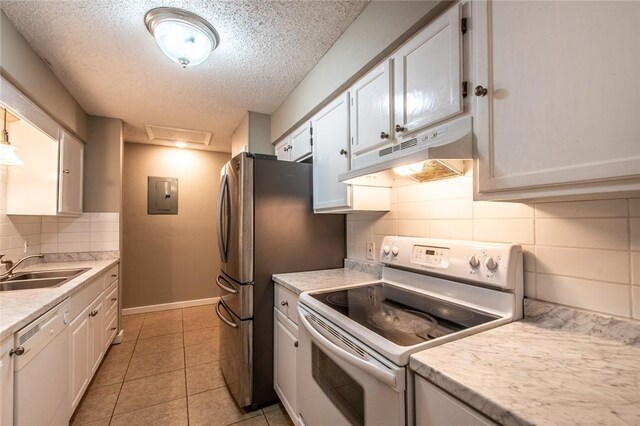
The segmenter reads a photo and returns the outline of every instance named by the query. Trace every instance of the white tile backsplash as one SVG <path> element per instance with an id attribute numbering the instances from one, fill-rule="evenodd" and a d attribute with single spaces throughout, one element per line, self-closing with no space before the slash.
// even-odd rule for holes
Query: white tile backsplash
<path id="1" fill-rule="evenodd" d="M 6 211 L 6 202 L 7 166 L 0 166 L 0 252 L 5 254 L 8 259 L 15 260 L 29 254 L 119 250 L 119 213 L 86 213 L 78 217 L 32 216 L 7 216 Z"/>
<path id="2" fill-rule="evenodd" d="M 527 204 L 521 203 L 473 201 L 473 184 L 470 173 L 463 177 L 419 184 L 405 184 L 392 188 L 392 212 L 384 214 L 376 213 L 347 215 L 347 241 L 348 257 L 362 260 L 366 258 L 365 242 L 374 241 L 378 250 L 385 235 L 404 235 L 411 236 L 516 243 L 524 246 L 525 296 L 620 316 L 640 318 L 640 198 Z"/>

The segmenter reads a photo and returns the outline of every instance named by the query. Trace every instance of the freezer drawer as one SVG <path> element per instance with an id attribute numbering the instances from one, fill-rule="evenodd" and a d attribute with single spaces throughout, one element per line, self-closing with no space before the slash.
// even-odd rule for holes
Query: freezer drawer
<path id="1" fill-rule="evenodd" d="M 253 310 L 254 288 L 253 284 L 240 284 L 222 273 L 216 278 L 216 285 L 221 291 L 221 298 L 229 309 L 238 317 L 243 320 L 252 319 L 254 314 Z"/>
<path id="2" fill-rule="evenodd" d="M 253 386 L 252 381 L 252 356 L 253 320 L 240 320 L 227 308 L 223 302 L 219 301 L 216 307 L 216 312 L 223 323 L 220 328 L 220 363 L 225 382 L 238 405 L 243 408 L 252 403 Z"/>

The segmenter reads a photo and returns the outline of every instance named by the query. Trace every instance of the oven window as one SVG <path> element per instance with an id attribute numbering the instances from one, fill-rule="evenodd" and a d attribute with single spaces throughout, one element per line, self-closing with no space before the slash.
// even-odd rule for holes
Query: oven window
<path id="1" fill-rule="evenodd" d="M 352 425 L 364 425 L 364 392 L 362 386 L 351 378 L 351 376 L 332 360 L 314 344 L 312 342 L 312 375 L 315 381 L 332 402 L 349 421 Z"/>

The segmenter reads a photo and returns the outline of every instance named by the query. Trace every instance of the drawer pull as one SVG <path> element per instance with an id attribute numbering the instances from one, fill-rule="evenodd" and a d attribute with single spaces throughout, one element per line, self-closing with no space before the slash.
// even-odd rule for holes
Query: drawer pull
<path id="1" fill-rule="evenodd" d="M 111 298 L 110 300 L 113 302 L 117 301 L 117 298 Z"/>
<path id="2" fill-rule="evenodd" d="M 111 327 L 111 331 L 115 331 L 116 329 L 116 327 Z"/>
<path id="3" fill-rule="evenodd" d="M 288 306 L 288 301 L 281 301 L 281 306 Z"/>
<path id="4" fill-rule="evenodd" d="M 113 278 L 117 278 L 118 275 L 116 274 L 112 274 L 111 277 Z"/>
<path id="5" fill-rule="evenodd" d="M 294 343 L 294 347 L 296 347 L 296 349 L 299 345 L 298 341 L 295 341 Z"/>
<path id="6" fill-rule="evenodd" d="M 99 312 L 96 308 L 96 310 L 94 310 L 91 312 L 90 312 L 89 316 L 91 317 L 95 317 L 98 313 Z"/>

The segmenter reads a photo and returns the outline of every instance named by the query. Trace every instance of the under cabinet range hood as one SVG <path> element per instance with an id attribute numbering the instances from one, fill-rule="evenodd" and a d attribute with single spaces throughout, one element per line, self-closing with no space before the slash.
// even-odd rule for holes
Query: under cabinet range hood
<path id="1" fill-rule="evenodd" d="M 473 136 L 471 116 L 465 116 L 414 134 L 413 138 L 382 148 L 377 147 L 356 160 L 352 160 L 352 170 L 339 176 L 339 181 L 345 183 L 368 186 L 382 186 L 391 187 L 393 180 L 391 169 L 416 163 L 427 162 L 417 174 L 422 174 L 420 181 L 433 180 L 462 174 L 463 170 L 462 162 L 466 159 L 472 159 L 472 144 Z"/>

